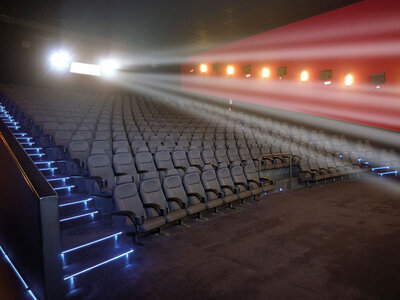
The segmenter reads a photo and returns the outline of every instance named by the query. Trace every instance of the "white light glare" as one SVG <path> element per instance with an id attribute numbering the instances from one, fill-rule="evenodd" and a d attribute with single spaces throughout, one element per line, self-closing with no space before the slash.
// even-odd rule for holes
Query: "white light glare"
<path id="1" fill-rule="evenodd" d="M 110 60 L 105 60 L 100 63 L 101 70 L 101 74 L 108 77 L 114 75 L 116 71 L 119 67 L 119 65 L 115 60 L 109 59 Z"/>
<path id="2" fill-rule="evenodd" d="M 331 85 L 331 81 L 326 81 L 325 80 L 324 85 Z"/>
<path id="3" fill-rule="evenodd" d="M 345 85 L 347 86 L 351 86 L 353 84 L 354 80 L 354 79 L 353 75 L 349 74 L 347 76 L 346 74 L 345 81 Z"/>
<path id="4" fill-rule="evenodd" d="M 309 77 L 309 75 L 307 71 L 302 71 L 301 74 L 300 78 L 302 82 L 304 82 L 308 81 Z"/>
<path id="5" fill-rule="evenodd" d="M 50 61 L 53 67 L 58 70 L 62 71 L 68 69 L 69 65 L 71 61 L 71 58 L 69 54 L 63 51 L 53 53 L 50 57 Z"/>
<path id="6" fill-rule="evenodd" d="M 86 75 L 99 76 L 101 75 L 100 66 L 92 64 L 89 64 L 77 62 L 73 62 L 71 63 L 70 72 L 73 73 L 82 74 Z"/>

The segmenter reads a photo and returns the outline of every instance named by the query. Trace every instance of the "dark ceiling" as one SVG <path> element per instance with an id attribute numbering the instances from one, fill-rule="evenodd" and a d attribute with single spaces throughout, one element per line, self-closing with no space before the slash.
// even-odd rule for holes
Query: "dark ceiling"
<path id="1" fill-rule="evenodd" d="M 262 32 L 353 3 L 359 0 L 228 0 L 118 0 L 110 1 L 106 0 L 64 1 L 57 0 L 37 1 L 27 1 L 3 0 L 0 10 L 1 14 L 10 17 L 14 20 L 23 20 L 28 22 L 23 26 L 28 27 L 32 24 L 45 24 L 56 30 L 77 32 L 81 35 L 95 36 L 105 42 L 122 44 L 133 50 L 153 53 L 159 55 L 180 55 L 184 56 L 222 44 Z"/>

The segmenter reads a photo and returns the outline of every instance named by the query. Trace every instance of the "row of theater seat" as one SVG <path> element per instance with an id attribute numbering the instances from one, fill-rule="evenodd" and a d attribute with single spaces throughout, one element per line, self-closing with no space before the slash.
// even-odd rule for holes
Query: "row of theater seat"
<path id="1" fill-rule="evenodd" d="M 147 172 L 143 174 L 138 193 L 137 186 L 129 175 L 118 176 L 114 193 L 114 199 L 116 207 L 116 223 L 124 227 L 124 231 L 136 234 L 160 228 L 165 224 L 177 221 L 181 223 L 186 216 L 196 215 L 200 218 L 203 211 L 213 209 L 216 213 L 219 206 L 226 205 L 232 208 L 232 204 L 236 201 L 244 202 L 252 198 L 257 199 L 273 189 L 271 180 L 267 178 L 259 178 L 257 171 L 253 165 L 248 165 L 243 168 L 239 165 L 233 165 L 230 169 L 222 163 L 215 172 L 214 166 L 206 165 L 200 170 L 195 167 L 188 167 L 182 178 L 176 169 L 167 170 L 162 182 L 155 172 Z"/>
<path id="2" fill-rule="evenodd" d="M 302 157 L 299 163 L 299 181 L 307 183 L 307 185 L 312 182 L 317 183 L 320 181 L 325 181 L 329 179 L 334 180 L 339 178 L 350 177 L 354 176 L 359 177 L 359 175 L 367 170 L 364 165 L 363 167 L 358 160 L 353 165 L 350 161 L 329 155 L 325 156 L 321 154 L 317 155 L 319 156 Z"/>
<path id="3" fill-rule="evenodd" d="M 202 104 L 202 109 L 213 109 L 211 116 L 221 114 L 224 118 L 229 120 L 224 125 L 223 121 L 211 126 L 200 126 L 206 122 L 199 121 L 194 128 L 190 112 L 197 108 L 183 103 L 168 102 L 168 105 L 154 101 L 145 102 L 139 97 L 136 102 L 126 98 L 120 99 L 116 98 L 105 104 L 106 100 L 99 101 L 100 105 L 92 105 L 92 111 L 80 119 L 83 123 L 79 127 L 71 125 L 77 129 L 90 129 L 94 131 L 92 122 L 98 121 L 96 128 L 100 140 L 112 129 L 114 141 L 127 140 L 132 143 L 134 138 L 139 138 L 147 142 L 150 151 L 154 153 L 159 144 L 155 137 L 159 137 L 159 142 L 163 143 L 171 152 L 175 143 L 180 143 L 184 150 L 188 150 L 193 141 L 198 148 L 209 147 L 216 149 L 220 147 L 228 148 L 236 143 L 238 148 L 245 142 L 249 151 L 254 153 L 253 161 L 258 154 L 281 153 L 291 152 L 294 157 L 322 153 L 348 156 L 352 155 L 360 157 L 365 161 L 372 161 L 380 158 L 371 147 L 368 142 L 357 141 L 355 146 L 351 145 L 344 136 L 334 136 L 330 139 L 322 132 L 313 131 L 307 132 L 304 128 L 295 126 L 289 127 L 288 125 L 249 117 L 239 113 L 221 113 L 218 109 Z M 63 141 L 62 134 L 68 135 L 70 141 L 72 132 L 65 133 L 67 127 L 63 124 L 59 124 L 61 133 L 56 139 L 59 144 L 67 146 L 68 137 Z M 383 160 L 395 161 L 399 158 L 388 157 L 397 155 L 393 150 L 389 151 L 383 150 L 381 154 Z M 115 115 L 120 117 L 127 111 L 131 112 L 130 117 L 134 116 L 134 120 L 125 119 L 125 114 L 123 123 L 121 119 L 114 119 Z M 280 167 L 279 160 L 273 160 L 273 167 Z M 80 135 L 85 135 L 91 130 L 79 130 Z M 47 107 L 49 114 L 48 118 L 54 118 L 51 109 Z M 217 140 L 225 136 L 225 145 Z M 76 111 L 71 113 L 81 116 L 85 113 Z M 264 123 L 271 123 L 271 127 L 265 128 Z M 182 119 L 182 124 L 172 120 Z M 148 111 L 149 116 L 145 115 L 142 111 Z M 123 102 L 123 114 L 121 110 L 121 102 Z M 110 114 L 112 114 L 112 126 L 110 126 L 111 121 Z M 110 137 L 105 137 L 109 142 L 111 142 Z M 44 111 L 36 111 L 43 115 Z M 181 106 L 181 112 L 175 113 L 179 110 Z M 95 117 L 97 108 L 97 118 Z M 121 133 L 125 129 L 125 134 Z M 267 162 L 267 166 L 272 165 Z"/>
<path id="4" fill-rule="evenodd" d="M 234 201 L 258 196 L 272 189 L 271 181 L 266 178 L 261 180 L 257 171 L 258 161 L 262 154 L 266 156 L 261 161 L 261 170 L 288 167 L 292 156 L 292 163 L 300 168 L 299 178 L 301 182 L 316 182 L 357 175 L 366 170 L 365 166 L 389 163 L 394 166 L 399 163 L 398 154 L 393 150 L 377 150 L 366 141 L 349 142 L 345 136 L 329 136 L 321 131 L 311 130 L 220 108 L 207 104 L 195 102 L 191 103 L 174 99 L 157 99 L 139 96 L 120 96 L 71 92 L 46 91 L 38 89 L 5 86 L 3 88 L 26 118 L 25 128 L 43 145 L 49 157 L 67 159 L 72 158 L 77 164 L 68 163 L 64 171 L 74 175 L 88 193 L 108 199 L 114 198 L 114 207 L 104 207 L 104 212 L 116 211 L 123 215 L 115 218 L 124 226 L 134 227 L 133 232 L 144 232 L 221 205 L 229 205 Z M 196 196 L 190 188 L 188 177 L 196 183 Z"/>

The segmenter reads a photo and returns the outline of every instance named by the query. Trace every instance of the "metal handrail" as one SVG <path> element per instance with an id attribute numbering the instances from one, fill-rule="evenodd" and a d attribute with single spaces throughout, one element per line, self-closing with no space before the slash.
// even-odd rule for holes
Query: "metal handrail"
<path id="1" fill-rule="evenodd" d="M 289 157 L 289 165 L 290 179 L 289 183 L 290 191 L 292 190 L 292 163 L 293 155 L 290 153 L 273 153 L 269 154 L 265 154 L 261 155 L 258 159 L 258 169 L 259 177 L 261 177 L 261 161 L 265 160 L 265 158 L 272 157 Z"/>

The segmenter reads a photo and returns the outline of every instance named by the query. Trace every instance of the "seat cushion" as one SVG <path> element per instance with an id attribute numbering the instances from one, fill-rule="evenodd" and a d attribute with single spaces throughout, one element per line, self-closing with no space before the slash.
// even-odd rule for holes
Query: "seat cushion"
<path id="1" fill-rule="evenodd" d="M 252 192 L 250 190 L 246 190 L 239 193 L 239 195 L 240 199 L 244 199 L 249 197 L 252 196 Z"/>
<path id="2" fill-rule="evenodd" d="M 214 207 L 221 206 L 223 204 L 223 200 L 220 198 L 212 200 L 206 202 L 205 205 L 206 203 L 206 208 L 209 209 L 216 208 Z"/>
<path id="3" fill-rule="evenodd" d="M 255 188 L 254 188 L 250 190 L 253 196 L 254 195 L 258 195 L 263 193 L 264 191 L 265 193 L 264 188 L 265 187 L 257 187 Z"/>
<path id="4" fill-rule="evenodd" d="M 200 203 L 195 205 L 189 206 L 186 210 L 188 215 L 192 215 L 200 212 L 205 210 L 206 209 L 206 205 L 204 203 Z"/>
<path id="5" fill-rule="evenodd" d="M 225 204 L 233 202 L 239 199 L 239 196 L 236 194 L 232 194 L 230 195 L 229 195 L 223 198 L 223 203 Z"/>
<path id="6" fill-rule="evenodd" d="M 168 215 L 164 216 L 165 220 L 169 223 L 183 218 L 188 215 L 187 214 L 186 210 L 180 209 L 179 210 L 171 211 Z"/>
<path id="7" fill-rule="evenodd" d="M 147 232 L 154 229 L 158 228 L 164 225 L 165 225 L 166 222 L 164 218 L 162 217 L 154 217 L 156 218 L 146 219 L 144 222 L 139 228 L 140 232 Z"/>

